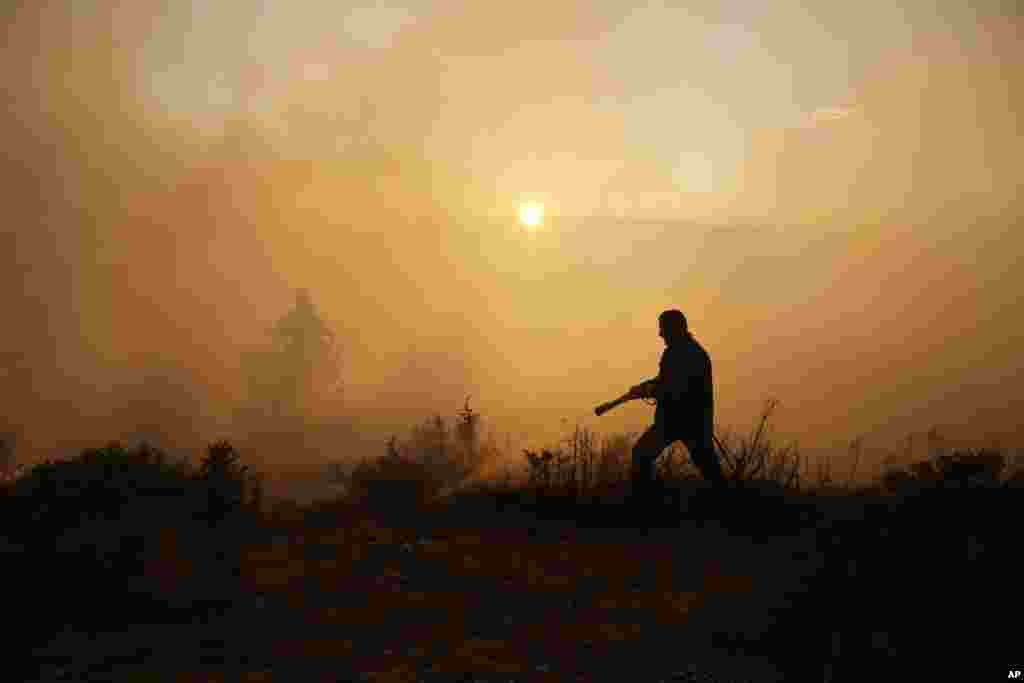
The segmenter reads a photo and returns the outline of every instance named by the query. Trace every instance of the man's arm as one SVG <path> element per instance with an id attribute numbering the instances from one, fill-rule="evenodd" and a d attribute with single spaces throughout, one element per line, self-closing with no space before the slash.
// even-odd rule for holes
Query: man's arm
<path id="1" fill-rule="evenodd" d="M 659 395 L 668 378 L 666 374 L 666 362 L 668 358 L 668 354 L 666 349 L 659 362 L 659 371 L 658 375 L 635 386 L 630 390 L 639 397 L 647 399 L 652 398 L 659 398 Z"/>
<path id="2" fill-rule="evenodd" d="M 657 394 L 657 389 L 659 382 L 659 376 L 645 381 L 631 388 L 631 392 L 635 393 L 639 398 L 654 398 Z"/>
<path id="3" fill-rule="evenodd" d="M 660 365 L 659 375 L 654 389 L 656 398 L 660 401 L 665 400 L 676 402 L 683 398 L 687 395 L 690 382 L 691 369 L 688 365 L 686 356 L 682 355 L 680 350 L 673 352 L 667 350 Z"/>

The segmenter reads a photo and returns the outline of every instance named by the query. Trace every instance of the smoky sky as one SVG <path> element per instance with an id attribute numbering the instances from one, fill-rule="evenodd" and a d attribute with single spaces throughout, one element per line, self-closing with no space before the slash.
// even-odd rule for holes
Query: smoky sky
<path id="1" fill-rule="evenodd" d="M 145 433 L 189 444 L 237 432 L 241 353 L 264 344 L 266 329 L 306 287 L 342 343 L 346 391 L 338 419 L 381 434 L 438 412 L 452 416 L 468 395 L 495 428 L 547 437 L 658 370 L 657 313 L 680 308 L 715 363 L 717 415 L 723 425 L 745 431 L 768 396 L 779 398 L 778 430 L 807 444 L 834 445 L 864 433 L 879 447 L 934 426 L 965 439 L 1021 438 L 1020 177 L 1020 16 L 1005 2 L 939 10 L 925 3 L 814 7 L 807 3 L 519 3 L 498 9 L 471 3 L 410 3 L 364 8 L 335 4 L 147 2 L 52 3 L 5 11 L 3 132 L 6 217 L 0 239 L 4 420 L 32 456 Z M 650 408 L 635 402 L 589 424 L 604 432 L 644 428 Z M 549 218 L 537 232 L 526 232 L 514 216 L 527 200 L 544 203 Z"/>

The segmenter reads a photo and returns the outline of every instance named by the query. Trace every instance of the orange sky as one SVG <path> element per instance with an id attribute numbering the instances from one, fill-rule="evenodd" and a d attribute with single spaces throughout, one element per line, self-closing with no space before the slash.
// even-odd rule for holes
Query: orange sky
<path id="1" fill-rule="evenodd" d="M 0 395 L 11 425 L 39 448 L 106 438 L 141 418 L 139 370 L 161 355 L 164 381 L 198 388 L 180 393 L 169 421 L 199 439 L 222 431 L 239 392 L 238 358 L 304 286 L 339 332 L 346 352 L 347 416 L 366 424 L 406 424 L 436 410 L 452 416 L 468 393 L 494 427 L 546 440 L 637 381 L 654 375 L 662 346 L 655 319 L 666 308 L 681 308 L 715 363 L 719 422 L 746 432 L 766 397 L 781 399 L 776 429 L 806 445 L 833 446 L 863 433 L 879 449 L 933 426 L 967 439 L 1020 443 L 1021 377 L 1020 235 L 1020 17 L 997 3 L 940 17 L 917 5 L 811 11 L 800 3 L 697 3 L 636 9 L 625 3 L 527 3 L 498 16 L 471 3 L 408 4 L 358 12 L 340 6 L 300 16 L 282 3 L 228 2 L 173 10 L 153 1 L 86 14 L 60 5 L 8 12 L 3 67 L 12 92 L 4 128 L 11 231 L 0 233 L 4 308 L 15 321 L 0 344 L 26 358 Z M 587 424 L 604 432 L 643 428 L 652 409 L 636 402 Z M 518 204 L 530 198 L 545 203 L 549 216 L 542 230 L 528 234 L 514 221 Z"/>

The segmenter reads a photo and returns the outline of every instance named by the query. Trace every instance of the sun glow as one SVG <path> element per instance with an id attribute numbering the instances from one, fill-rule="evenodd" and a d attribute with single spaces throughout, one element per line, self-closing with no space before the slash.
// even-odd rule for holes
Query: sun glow
<path id="1" fill-rule="evenodd" d="M 544 217 L 544 207 L 537 203 L 527 203 L 520 206 L 519 211 L 519 219 L 522 224 L 530 228 L 538 227 L 542 224 Z"/>

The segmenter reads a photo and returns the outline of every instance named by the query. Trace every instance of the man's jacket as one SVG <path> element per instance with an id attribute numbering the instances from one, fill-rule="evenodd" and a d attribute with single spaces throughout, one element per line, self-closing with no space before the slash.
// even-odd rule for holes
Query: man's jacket
<path id="1" fill-rule="evenodd" d="M 658 376 L 651 381 L 653 391 L 649 394 L 656 398 L 655 424 L 664 426 L 671 432 L 692 433 L 696 430 L 712 429 L 714 423 L 713 404 L 714 397 L 711 360 L 705 349 L 688 333 L 677 339 L 670 339 L 660 359 Z"/>

